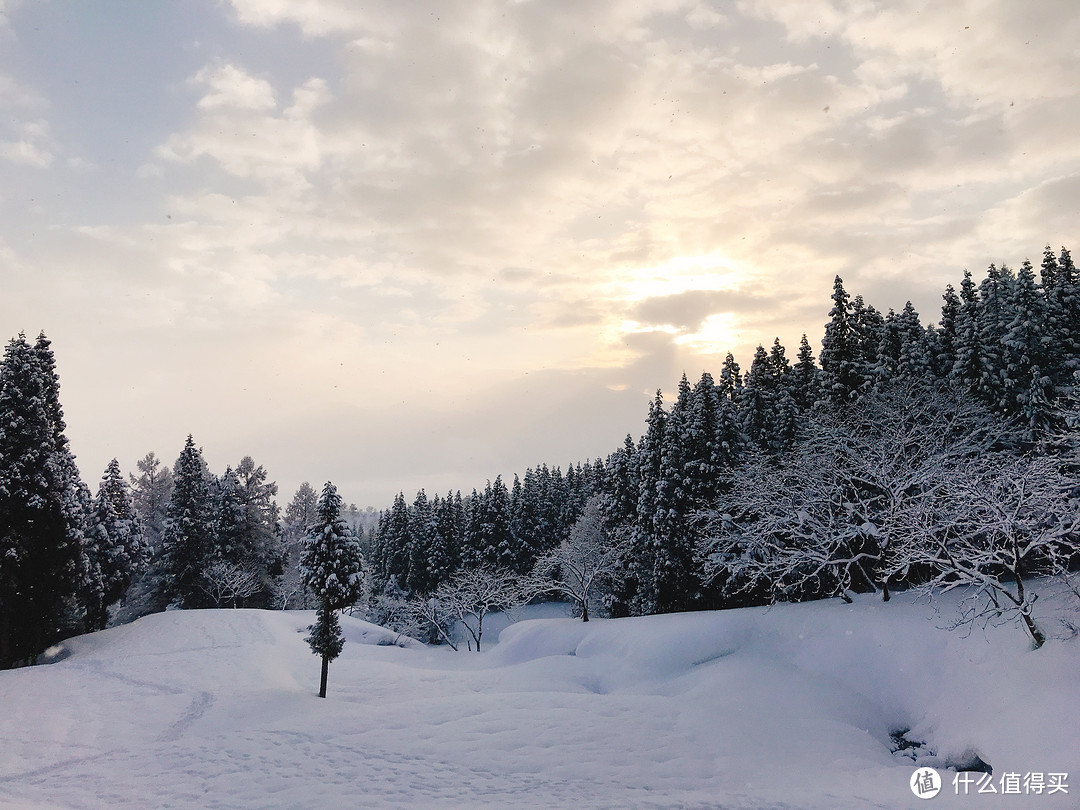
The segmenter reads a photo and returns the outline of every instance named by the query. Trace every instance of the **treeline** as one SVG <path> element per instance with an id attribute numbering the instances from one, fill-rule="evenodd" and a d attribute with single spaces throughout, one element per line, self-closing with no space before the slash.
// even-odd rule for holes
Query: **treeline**
<path id="1" fill-rule="evenodd" d="M 139 462 L 139 476 L 125 479 L 115 458 L 108 463 L 95 496 L 81 479 L 67 440 L 52 345 L 43 333 L 32 345 L 22 333 L 7 344 L 0 368 L 0 668 L 32 662 L 50 645 L 66 637 L 169 607 L 270 606 L 279 596 L 287 560 L 275 497 L 277 485 L 267 481 L 266 471 L 247 457 L 219 477 L 212 474 L 190 436 L 172 470 L 151 453 Z"/>
<path id="2" fill-rule="evenodd" d="M 536 559 L 566 540 L 589 495 L 599 494 L 604 529 L 622 551 L 600 586 L 609 615 L 636 615 L 878 590 L 931 581 L 944 570 L 924 535 L 922 557 L 901 553 L 900 535 L 915 535 L 910 513 L 903 531 L 896 522 L 904 507 L 942 512 L 964 484 L 1004 485 L 986 464 L 1027 477 L 1036 458 L 1058 459 L 1038 468 L 1059 492 L 1045 524 L 1056 523 L 1017 571 L 1004 566 L 999 555 L 968 560 L 975 572 L 1005 579 L 1067 568 L 1076 546 L 1066 515 L 1077 490 L 1071 477 L 1075 374 L 1080 367 L 1080 277 L 1068 251 L 1046 249 L 1038 272 L 1027 260 L 1016 270 L 992 265 L 978 284 L 966 271 L 959 290 L 946 286 L 940 322 L 925 326 L 909 301 L 900 311 L 879 312 L 836 278 L 820 356 L 816 359 L 804 334 L 793 363 L 780 342 L 758 347 L 746 373 L 729 353 L 716 378 L 706 371 L 693 385 L 684 374 L 670 408 L 659 391 L 648 409 L 645 435 L 563 477 L 541 466 L 507 489 L 500 479 L 464 499 L 457 493 L 429 501 L 422 491 L 410 505 L 401 493 L 380 521 L 373 543 L 374 590 L 429 595 L 457 571 L 480 565 L 524 574 Z M 819 482 L 813 510 L 790 504 L 812 500 L 800 485 Z M 880 476 L 854 474 L 876 457 Z M 764 525 L 769 514 L 786 514 L 787 524 Z M 985 547 L 1000 541 L 969 527 Z M 954 569 L 941 585 L 963 579 Z M 818 462 L 826 457 L 835 462 L 826 471 Z M 752 499 L 765 492 L 773 502 Z"/>
<path id="3" fill-rule="evenodd" d="M 508 485 L 499 477 L 479 491 L 405 499 L 403 492 L 383 513 L 341 508 L 351 536 L 363 539 L 365 604 L 374 619 L 447 640 L 447 616 L 474 623 L 478 649 L 483 613 L 527 594 L 562 593 L 586 615 L 591 607 L 621 616 L 804 599 L 924 585 L 941 590 L 968 584 L 978 600 L 965 617 L 1019 615 L 1037 645 L 1044 637 L 1033 618 L 1027 578 L 1076 570 L 1080 483 L 1080 278 L 1068 251 L 1046 250 L 1038 271 L 1026 261 L 1016 270 L 992 265 L 978 283 L 966 272 L 958 290 L 945 288 L 940 322 L 924 326 L 911 304 L 883 314 L 836 280 L 819 358 L 804 335 L 793 363 L 779 341 L 758 349 L 745 373 L 729 353 L 717 376 L 683 377 L 670 407 L 658 391 L 648 410 L 645 433 L 602 458 L 562 469 L 539 465 Z M 320 519 L 316 492 L 302 484 L 282 517 L 275 501 L 277 487 L 249 456 L 216 476 L 190 436 L 172 469 L 150 452 L 126 481 L 115 459 L 108 464 L 95 495 L 83 484 L 68 445 L 52 348 L 44 333 L 32 344 L 22 333 L 7 344 L 0 367 L 0 668 L 31 662 L 58 639 L 170 607 L 314 607 L 322 604 L 300 562 Z"/>

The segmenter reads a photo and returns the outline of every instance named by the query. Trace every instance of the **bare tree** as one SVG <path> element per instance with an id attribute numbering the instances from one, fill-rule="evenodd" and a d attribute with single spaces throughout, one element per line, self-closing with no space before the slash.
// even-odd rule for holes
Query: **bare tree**
<path id="1" fill-rule="evenodd" d="M 919 565 L 931 571 L 926 587 L 933 592 L 967 589 L 955 627 L 1020 618 L 1036 649 L 1044 643 L 1046 636 L 1035 620 L 1032 609 L 1037 596 L 1029 589 L 1029 579 L 1038 576 L 1066 576 L 1070 557 L 1077 553 L 1076 537 L 1080 522 L 1076 499 L 1077 481 L 1063 473 L 1058 460 L 1048 457 L 1014 457 L 986 456 L 942 469 L 942 487 L 908 503 L 897 530 L 904 535 L 893 569 L 901 573 Z"/>
<path id="2" fill-rule="evenodd" d="M 558 547 L 540 557 L 535 564 L 531 578 L 536 590 L 554 591 L 570 599 L 579 611 L 584 622 L 588 622 L 590 606 L 595 603 L 601 581 L 614 570 L 626 545 L 604 529 L 599 496 L 593 496 L 587 501 L 582 513 L 568 535 Z"/>
<path id="3" fill-rule="evenodd" d="M 912 502 L 933 502 L 948 479 L 942 473 L 965 459 L 976 458 L 1005 443 L 1006 427 L 956 390 L 944 385 L 905 383 L 869 395 L 843 415 L 819 414 L 813 417 L 791 453 L 785 457 L 752 456 L 731 475 L 718 509 L 702 515 L 706 540 L 701 547 L 706 573 L 712 578 L 724 577 L 728 592 L 768 591 L 775 600 L 832 595 L 847 597 L 848 590 L 880 590 L 883 600 L 889 600 L 889 580 L 896 575 L 897 526 Z"/>
<path id="4" fill-rule="evenodd" d="M 431 613 L 434 618 L 440 615 L 448 617 L 463 627 L 475 643 L 476 651 L 480 652 L 485 619 L 491 612 L 508 611 L 525 603 L 535 593 L 528 582 L 509 570 L 481 566 L 459 570 L 449 581 L 440 585 L 429 599 L 417 601 L 417 610 L 422 616 Z M 449 632 L 442 637 L 449 642 Z M 429 607 L 420 606 L 421 601 L 427 603 Z M 436 627 L 443 626 L 436 621 Z"/>
<path id="5" fill-rule="evenodd" d="M 219 558 L 207 565 L 202 572 L 199 586 L 214 602 L 219 608 L 231 600 L 234 610 L 240 600 L 250 596 L 260 589 L 261 584 L 258 572 L 250 565 L 238 565 Z"/>
<path id="6" fill-rule="evenodd" d="M 417 636 L 426 636 L 429 641 L 443 641 L 456 652 L 459 648 L 453 636 L 453 628 L 460 620 L 460 611 L 455 610 L 454 605 L 446 600 L 441 601 L 435 596 L 430 597 L 418 597 L 403 603 L 404 610 L 392 612 L 391 621 L 397 621 L 391 627 L 401 633 L 408 635 L 408 629 L 414 629 Z M 479 651 L 479 639 L 476 645 Z"/>

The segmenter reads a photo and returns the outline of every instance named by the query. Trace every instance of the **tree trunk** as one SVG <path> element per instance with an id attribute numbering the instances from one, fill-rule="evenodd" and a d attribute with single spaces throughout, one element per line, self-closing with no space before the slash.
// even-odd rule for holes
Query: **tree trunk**
<path id="1" fill-rule="evenodd" d="M 321 660 L 321 672 L 319 698 L 326 698 L 329 658 L 324 655 Z"/>
<path id="2" fill-rule="evenodd" d="M 589 622 L 589 617 L 587 600 L 582 601 L 582 618 L 583 622 Z"/>
<path id="3" fill-rule="evenodd" d="M 1030 613 L 1022 611 L 1021 613 L 1025 626 L 1032 638 L 1035 649 L 1039 649 L 1045 642 L 1045 637 L 1044 635 L 1031 616 Z"/>

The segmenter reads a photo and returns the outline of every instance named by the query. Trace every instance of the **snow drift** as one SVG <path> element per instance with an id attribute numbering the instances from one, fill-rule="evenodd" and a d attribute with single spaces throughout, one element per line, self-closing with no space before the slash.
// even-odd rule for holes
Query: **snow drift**
<path id="1" fill-rule="evenodd" d="M 943 631 L 933 610 L 903 594 L 887 605 L 865 596 L 849 606 L 835 600 L 810 604 L 616 620 L 535 619 L 510 625 L 485 654 L 429 649 L 359 620 L 345 617 L 346 650 L 330 669 L 328 700 L 316 699 L 319 664 L 302 640 L 312 612 L 192 611 L 161 614 L 65 642 L 62 659 L 51 665 L 0 673 L 0 804 L 17 808 L 602 807 L 832 808 L 895 807 L 1076 807 L 1080 798 L 1080 647 L 1064 622 L 1044 619 L 1058 635 L 1039 651 L 1029 651 L 1023 631 L 1011 626 L 964 634 Z M 992 767 L 995 786 L 1006 773 L 1067 773 L 1077 784 L 1053 795 L 953 795 L 951 765 L 977 757 Z M 915 765 L 907 752 L 943 771 L 946 787 L 931 803 L 917 799 L 907 785 Z M 923 746 L 894 753 L 899 733 Z M 1040 602 L 1064 615 L 1066 601 L 1047 598 Z"/>

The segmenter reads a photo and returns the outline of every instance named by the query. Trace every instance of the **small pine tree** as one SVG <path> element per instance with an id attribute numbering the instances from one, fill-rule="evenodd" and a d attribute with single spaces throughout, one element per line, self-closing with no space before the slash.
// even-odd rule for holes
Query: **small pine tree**
<path id="1" fill-rule="evenodd" d="M 319 655 L 322 661 L 319 697 L 325 698 L 329 663 L 340 654 L 344 642 L 336 615 L 337 611 L 354 603 L 360 598 L 363 588 L 363 562 L 360 542 L 341 517 L 342 500 L 333 484 L 329 482 L 324 487 L 318 505 L 318 516 L 307 537 L 301 561 L 301 567 L 307 587 L 312 591 L 319 604 L 316 623 L 309 627 L 310 634 L 307 640 L 314 654 Z"/>

